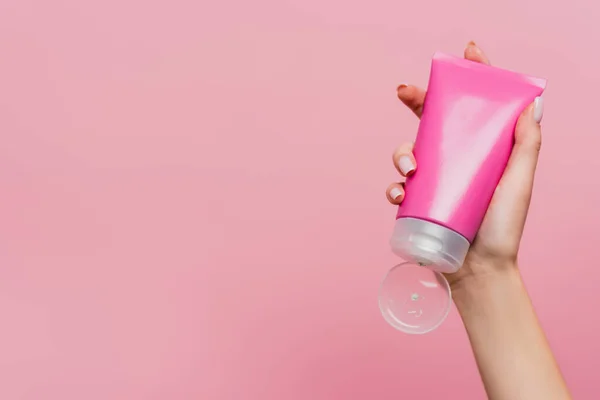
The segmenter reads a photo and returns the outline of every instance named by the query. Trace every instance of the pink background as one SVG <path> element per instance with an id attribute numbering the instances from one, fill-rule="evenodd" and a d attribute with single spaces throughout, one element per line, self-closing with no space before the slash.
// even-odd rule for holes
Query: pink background
<path id="1" fill-rule="evenodd" d="M 482 399 L 484 394 L 463 328 L 455 310 L 440 330 L 423 337 L 406 336 L 389 328 L 379 314 L 376 297 L 379 280 L 396 261 L 387 244 L 396 210 L 386 203 L 384 189 L 396 176 L 389 157 L 395 145 L 412 138 L 418 122 L 395 99 L 395 86 L 403 81 L 426 84 L 430 55 L 436 50 L 460 54 L 466 41 L 476 39 L 498 65 L 548 78 L 543 151 L 532 210 L 522 248 L 522 269 L 541 319 L 576 399 L 597 399 L 600 313 L 593 307 L 600 302 L 598 254 L 600 139 L 595 126 L 600 88 L 599 3 L 588 0 L 555 3 L 539 0 L 375 1 L 308 0 L 206 1 L 76 0 L 3 0 L 0 5 L 0 260 L 0 396 L 3 400 L 188 399 L 243 400 Z"/>

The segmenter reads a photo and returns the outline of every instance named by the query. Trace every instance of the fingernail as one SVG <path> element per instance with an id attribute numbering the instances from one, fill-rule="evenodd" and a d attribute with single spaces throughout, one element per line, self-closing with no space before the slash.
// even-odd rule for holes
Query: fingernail
<path id="1" fill-rule="evenodd" d="M 398 163 L 399 168 L 402 173 L 406 176 L 415 170 L 415 166 L 412 160 L 409 156 L 404 155 L 399 158 Z"/>
<path id="2" fill-rule="evenodd" d="M 404 193 L 402 190 L 396 187 L 395 187 L 390 190 L 390 197 L 394 200 L 403 195 Z"/>
<path id="3" fill-rule="evenodd" d="M 408 87 L 408 85 L 403 83 L 401 84 L 397 87 L 397 91 L 398 91 L 404 88 Z"/>
<path id="4" fill-rule="evenodd" d="M 467 46 L 477 53 L 480 54 L 482 53 L 481 49 L 478 46 L 474 41 L 470 41 Z"/>
<path id="5" fill-rule="evenodd" d="M 533 117 L 536 123 L 540 123 L 542 119 L 543 115 L 544 102 L 542 97 L 537 97 L 534 101 Z"/>

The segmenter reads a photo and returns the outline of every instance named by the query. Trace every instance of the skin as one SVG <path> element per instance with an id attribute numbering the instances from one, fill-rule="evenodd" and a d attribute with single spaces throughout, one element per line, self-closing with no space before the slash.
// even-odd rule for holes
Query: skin
<path id="1" fill-rule="evenodd" d="M 536 167 L 541 146 L 541 105 L 532 104 L 521 113 L 515 131 L 515 144 L 506 169 L 491 202 L 479 231 L 470 249 L 463 266 L 457 273 L 445 275 L 451 286 L 455 303 L 465 326 L 488 397 L 493 400 L 565 400 L 571 397 L 534 310 L 518 269 L 518 251 L 531 199 Z M 404 178 L 418 171 L 418 162 L 412 153 L 413 143 L 404 143 L 393 152 L 393 161 L 396 168 Z M 400 85 L 397 90 L 399 98 L 417 117 L 421 117 L 426 91 L 411 85 Z M 489 59 L 473 41 L 466 46 L 464 58 L 489 65 Z M 404 186 L 402 182 L 395 182 L 388 187 L 386 194 L 391 204 L 399 205 L 404 198 Z M 414 167 L 408 174 L 400 168 L 402 157 L 409 157 Z"/>

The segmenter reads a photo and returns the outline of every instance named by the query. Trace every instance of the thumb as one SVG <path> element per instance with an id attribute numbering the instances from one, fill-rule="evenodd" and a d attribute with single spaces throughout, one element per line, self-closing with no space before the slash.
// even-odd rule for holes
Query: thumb
<path id="1" fill-rule="evenodd" d="M 542 141 L 540 124 L 543 113 L 543 97 L 537 97 L 522 113 L 518 120 L 515 130 L 515 143 L 506 168 L 498 188 L 501 193 L 503 207 L 514 223 L 515 229 L 522 229 L 526 218 L 531 198 L 535 173 Z"/>

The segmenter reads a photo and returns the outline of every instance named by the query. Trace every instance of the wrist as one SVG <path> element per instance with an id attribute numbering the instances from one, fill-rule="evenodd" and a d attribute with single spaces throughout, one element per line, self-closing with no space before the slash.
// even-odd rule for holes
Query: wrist
<path id="1" fill-rule="evenodd" d="M 469 273 L 456 280 L 451 283 L 452 295 L 454 301 L 460 314 L 462 315 L 474 307 L 482 306 L 490 302 L 500 301 L 507 296 L 511 296 L 514 293 L 524 290 L 522 279 L 517 266 L 512 264 L 495 268 L 491 268 L 485 272 Z"/>

